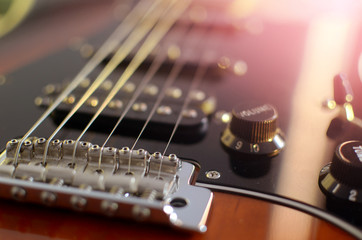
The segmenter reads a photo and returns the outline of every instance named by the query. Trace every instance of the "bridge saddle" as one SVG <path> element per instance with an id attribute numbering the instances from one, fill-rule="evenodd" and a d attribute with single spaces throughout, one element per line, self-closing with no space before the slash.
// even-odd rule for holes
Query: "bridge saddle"
<path id="1" fill-rule="evenodd" d="M 57 139 L 51 141 L 45 155 L 46 138 L 31 137 L 22 143 L 18 155 L 16 151 L 21 140 L 15 139 L 8 141 L 5 151 L 0 155 L 0 188 L 4 190 L 0 192 L 0 198 L 12 198 L 16 200 L 34 203 L 40 203 L 57 207 L 70 208 L 76 210 L 161 223 L 167 223 L 178 227 L 195 231 L 205 231 L 205 220 L 208 213 L 212 198 L 212 193 L 206 189 L 192 186 L 190 182 L 195 172 L 195 168 L 192 164 L 181 161 L 174 153 L 164 157 L 160 152 L 150 153 L 144 149 L 132 150 L 127 147 L 118 148 L 112 147 L 106 147 L 102 148 L 95 144 L 83 141 L 65 140 L 61 141 Z"/>

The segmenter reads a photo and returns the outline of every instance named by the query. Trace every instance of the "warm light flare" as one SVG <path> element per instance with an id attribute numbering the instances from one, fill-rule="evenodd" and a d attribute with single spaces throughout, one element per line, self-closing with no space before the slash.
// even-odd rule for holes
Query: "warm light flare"
<path id="1" fill-rule="evenodd" d="M 260 1 L 261 0 L 235 0 L 229 5 L 228 10 L 228 11 L 231 15 L 233 17 L 238 19 L 247 17 L 254 12 Z"/>
<path id="2" fill-rule="evenodd" d="M 259 13 L 267 18 L 271 18 L 275 20 L 283 20 L 281 21 L 290 20 L 309 21 L 324 15 L 324 16 L 328 16 L 352 18 L 361 19 L 362 1 L 348 0 L 305 0 L 301 1 L 297 0 L 278 0 L 272 1 L 262 0 L 259 5 Z"/>
<path id="3" fill-rule="evenodd" d="M 346 119 L 349 121 L 353 121 L 355 117 L 353 108 L 351 104 L 352 103 L 345 103 L 344 106 L 345 111 L 346 115 Z"/>

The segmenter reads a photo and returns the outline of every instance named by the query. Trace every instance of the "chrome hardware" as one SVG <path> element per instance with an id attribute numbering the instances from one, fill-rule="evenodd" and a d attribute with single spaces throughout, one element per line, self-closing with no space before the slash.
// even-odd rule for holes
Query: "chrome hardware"
<path id="1" fill-rule="evenodd" d="M 183 117 L 188 118 L 196 118 L 197 116 L 197 111 L 194 109 L 185 109 L 183 113 Z"/>
<path id="2" fill-rule="evenodd" d="M 144 220 L 173 225 L 180 228 L 196 231 L 204 231 L 206 218 L 208 214 L 212 198 L 212 193 L 206 189 L 189 185 L 196 168 L 191 163 L 183 162 L 174 154 L 163 156 L 159 151 L 152 154 L 143 149 L 132 150 L 127 147 L 120 148 L 108 147 L 102 148 L 97 145 L 86 142 L 70 140 L 54 140 L 50 142 L 45 164 L 43 162 L 46 139 L 33 137 L 26 140 L 20 150 L 17 166 L 14 162 L 19 140 L 15 139 L 8 142 L 6 150 L 0 154 L 0 189 L 8 189 L 8 195 L 1 196 L 21 201 L 27 201 L 57 207 L 67 207 L 79 211 L 83 211 L 111 216 L 131 218 L 140 221 Z"/>
<path id="3" fill-rule="evenodd" d="M 212 179 L 218 179 L 222 176 L 221 175 L 218 171 L 212 170 L 211 171 L 207 171 L 205 174 L 207 178 Z"/>
<path id="4" fill-rule="evenodd" d="M 105 214 L 109 216 L 113 216 L 118 209 L 118 204 L 115 202 L 106 201 L 102 201 L 101 206 L 101 208 L 104 213 Z"/>
<path id="5" fill-rule="evenodd" d="M 172 108 L 169 106 L 163 105 L 159 107 L 158 106 L 157 113 L 157 114 L 162 115 L 171 115 L 172 113 Z"/>
<path id="6" fill-rule="evenodd" d="M 148 95 L 153 96 L 157 95 L 159 91 L 158 87 L 155 85 L 149 84 L 151 85 L 146 86 L 145 90 L 144 88 L 144 93 Z"/>
<path id="7" fill-rule="evenodd" d="M 85 208 L 87 204 L 87 200 L 86 198 L 75 195 L 71 197 L 70 202 L 72 206 L 74 209 L 79 211 L 84 209 Z"/>
<path id="8" fill-rule="evenodd" d="M 117 165 L 117 155 L 118 149 L 110 147 L 106 147 L 102 149 L 97 145 L 93 145 L 92 147 L 88 149 L 88 165 L 86 171 L 86 172 L 99 174 L 104 173 L 112 174 L 115 170 Z M 100 163 L 101 162 L 102 167 L 100 170 Z"/>
<path id="9" fill-rule="evenodd" d="M 12 197 L 16 200 L 24 200 L 26 196 L 27 193 L 25 189 L 17 186 L 15 186 L 11 188 L 11 193 Z"/>
<path id="10" fill-rule="evenodd" d="M 135 103 L 132 107 L 132 109 L 136 112 L 146 112 L 147 110 L 147 104 L 142 102 L 140 103 Z"/>
<path id="11" fill-rule="evenodd" d="M 40 196 L 42 201 L 45 205 L 51 205 L 55 203 L 57 199 L 57 197 L 54 193 L 46 191 L 45 191 L 43 192 L 42 192 Z"/>
<path id="12" fill-rule="evenodd" d="M 119 151 L 118 152 L 119 167 L 115 173 L 116 174 L 129 174 L 143 176 L 145 175 L 149 162 L 149 160 L 150 156 L 148 152 L 143 149 L 133 150 L 131 151 L 128 147 L 124 147 Z"/>

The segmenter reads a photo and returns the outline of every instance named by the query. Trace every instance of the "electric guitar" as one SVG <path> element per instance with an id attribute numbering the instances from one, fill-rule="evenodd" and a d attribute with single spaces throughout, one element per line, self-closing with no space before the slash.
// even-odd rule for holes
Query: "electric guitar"
<path id="1" fill-rule="evenodd" d="M 343 9 L 334 6 L 305 15 L 297 15 L 299 6 L 280 6 L 254 1 L 165 1 L 161 0 L 119 1 L 58 2 L 53 6 L 39 3 L 20 26 L 0 39 L 0 106 L 2 110 L 0 121 L 0 239 L 247 239 L 362 239 L 362 156 L 361 83 L 357 73 L 361 50 L 361 19 L 357 11 L 361 6 L 350 6 Z"/>

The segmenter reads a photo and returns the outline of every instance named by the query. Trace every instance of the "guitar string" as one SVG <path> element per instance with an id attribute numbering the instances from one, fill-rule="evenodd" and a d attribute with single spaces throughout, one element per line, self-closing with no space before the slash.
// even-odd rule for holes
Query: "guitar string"
<path id="1" fill-rule="evenodd" d="M 97 111 L 77 139 L 75 145 L 76 147 L 82 136 L 87 132 L 89 128 L 109 103 L 138 68 L 144 61 L 150 53 L 154 50 L 156 46 L 163 37 L 168 31 L 174 23 L 181 15 L 188 6 L 191 1 L 182 1 L 172 0 L 164 12 L 166 21 L 159 21 L 155 26 L 137 52 L 121 76 L 118 80 L 113 88 Z M 72 155 L 75 156 L 75 150 Z"/>
<path id="2" fill-rule="evenodd" d="M 159 53 L 156 52 L 156 56 L 151 64 L 151 65 L 146 73 L 143 78 L 129 102 L 111 131 L 104 142 L 101 148 L 99 160 L 99 168 L 101 168 L 102 157 L 102 153 L 105 146 L 108 142 L 128 112 L 140 95 L 144 90 L 147 85 L 152 79 L 165 61 L 167 57 L 167 56 L 166 52 L 161 52 L 160 46 L 159 50 Z M 182 27 L 175 27 L 178 29 L 177 33 L 176 33 L 172 35 L 177 37 L 174 39 L 181 39 L 178 37 L 184 36 L 186 32 L 186 29 L 180 30 L 178 30 Z M 169 43 L 166 43 L 162 45 L 169 46 L 174 43 L 173 41 L 169 41 Z"/>
<path id="3" fill-rule="evenodd" d="M 199 64 L 196 70 L 194 77 L 188 90 L 188 93 L 182 106 L 175 124 L 171 134 L 162 155 L 160 162 L 157 179 L 158 178 L 159 180 L 160 176 L 164 157 L 178 128 L 182 120 L 183 116 L 183 114 L 187 108 L 192 99 L 192 94 L 198 87 L 203 79 L 208 67 L 208 62 L 209 56 L 210 54 L 208 50 L 205 50 L 200 58 Z M 209 38 L 204 45 L 207 46 L 211 43 L 211 38 Z M 207 47 L 203 49 L 208 49 Z"/>
<path id="4" fill-rule="evenodd" d="M 117 128 L 131 108 L 142 92 L 145 88 L 146 86 L 156 73 L 159 69 L 167 57 L 165 53 L 158 53 L 157 55 L 152 62 L 150 67 L 144 76 L 141 82 L 124 110 L 104 142 L 101 147 L 100 152 L 98 165 L 99 169 L 101 169 L 101 165 L 102 159 L 103 154 L 102 153 L 105 146 Z"/>
<path id="5" fill-rule="evenodd" d="M 162 169 L 163 159 L 168 149 L 178 127 L 183 117 L 183 114 L 188 106 L 192 98 L 191 96 L 193 91 L 198 87 L 205 74 L 207 69 L 207 65 L 205 64 L 199 64 L 195 74 L 188 92 L 188 94 L 184 102 L 179 114 L 173 129 L 162 155 L 159 167 L 158 176 L 158 180 L 160 177 L 161 171 Z"/>
<path id="6" fill-rule="evenodd" d="M 45 165 L 49 147 L 50 143 L 54 137 L 64 126 L 69 120 L 79 109 L 86 101 L 99 87 L 114 70 L 128 55 L 136 46 L 149 32 L 154 26 L 159 18 L 163 14 L 163 10 L 166 7 L 155 7 L 159 4 L 154 4 L 152 8 L 148 10 L 147 18 L 143 18 L 136 26 L 135 30 L 130 33 L 130 34 L 121 45 L 114 55 L 101 72 L 77 103 L 58 126 L 54 132 L 51 135 L 46 142 L 43 155 L 43 164 Z M 148 17 L 153 11 L 157 12 L 152 17 Z M 166 2 L 165 1 L 161 1 L 161 4 Z M 141 25 L 138 28 L 137 25 Z M 156 2 L 159 3 L 160 1 Z"/>
<path id="7" fill-rule="evenodd" d="M 132 152 L 139 141 L 141 137 L 152 118 L 160 104 L 163 99 L 164 99 L 167 89 L 172 86 L 172 85 L 175 81 L 179 75 L 186 62 L 181 58 L 183 57 L 179 57 L 175 62 L 172 68 L 170 73 L 167 78 L 157 99 L 152 108 L 149 115 L 144 124 L 142 128 L 131 149 L 130 148 L 131 152 Z M 190 32 L 191 37 L 187 38 L 188 43 L 184 44 L 189 46 L 190 42 L 195 40 L 192 36 L 192 31 Z M 130 174 L 131 162 L 131 155 L 129 156 L 128 167 L 128 171 Z M 200 30 L 196 28 L 194 32 L 200 32 Z"/>
<path id="8" fill-rule="evenodd" d="M 170 73 L 167 78 L 165 83 L 162 88 L 161 92 L 158 96 L 151 110 L 149 115 L 146 120 L 139 134 L 131 148 L 130 151 L 131 152 L 133 151 L 140 138 L 147 126 L 155 112 L 162 100 L 165 95 L 166 89 L 168 89 L 172 84 L 177 77 L 181 70 L 183 66 L 183 63 L 178 59 L 177 59 Z M 128 173 L 131 173 L 131 166 L 132 154 L 129 155 L 128 166 Z"/>
<path id="9" fill-rule="evenodd" d="M 98 51 L 94 54 L 81 70 L 74 78 L 71 82 L 61 93 L 56 99 L 46 110 L 34 124 L 25 134 L 20 140 L 16 149 L 15 154 L 14 160 L 14 165 L 17 165 L 21 147 L 25 141 L 49 116 L 64 99 L 83 81 L 85 77 L 99 65 L 118 45 L 127 35 L 138 21 L 142 19 L 138 17 L 140 12 L 144 9 L 144 4 L 148 4 L 149 0 L 145 0 L 139 2 L 127 15 L 112 34 L 108 38 L 101 46 Z"/>

